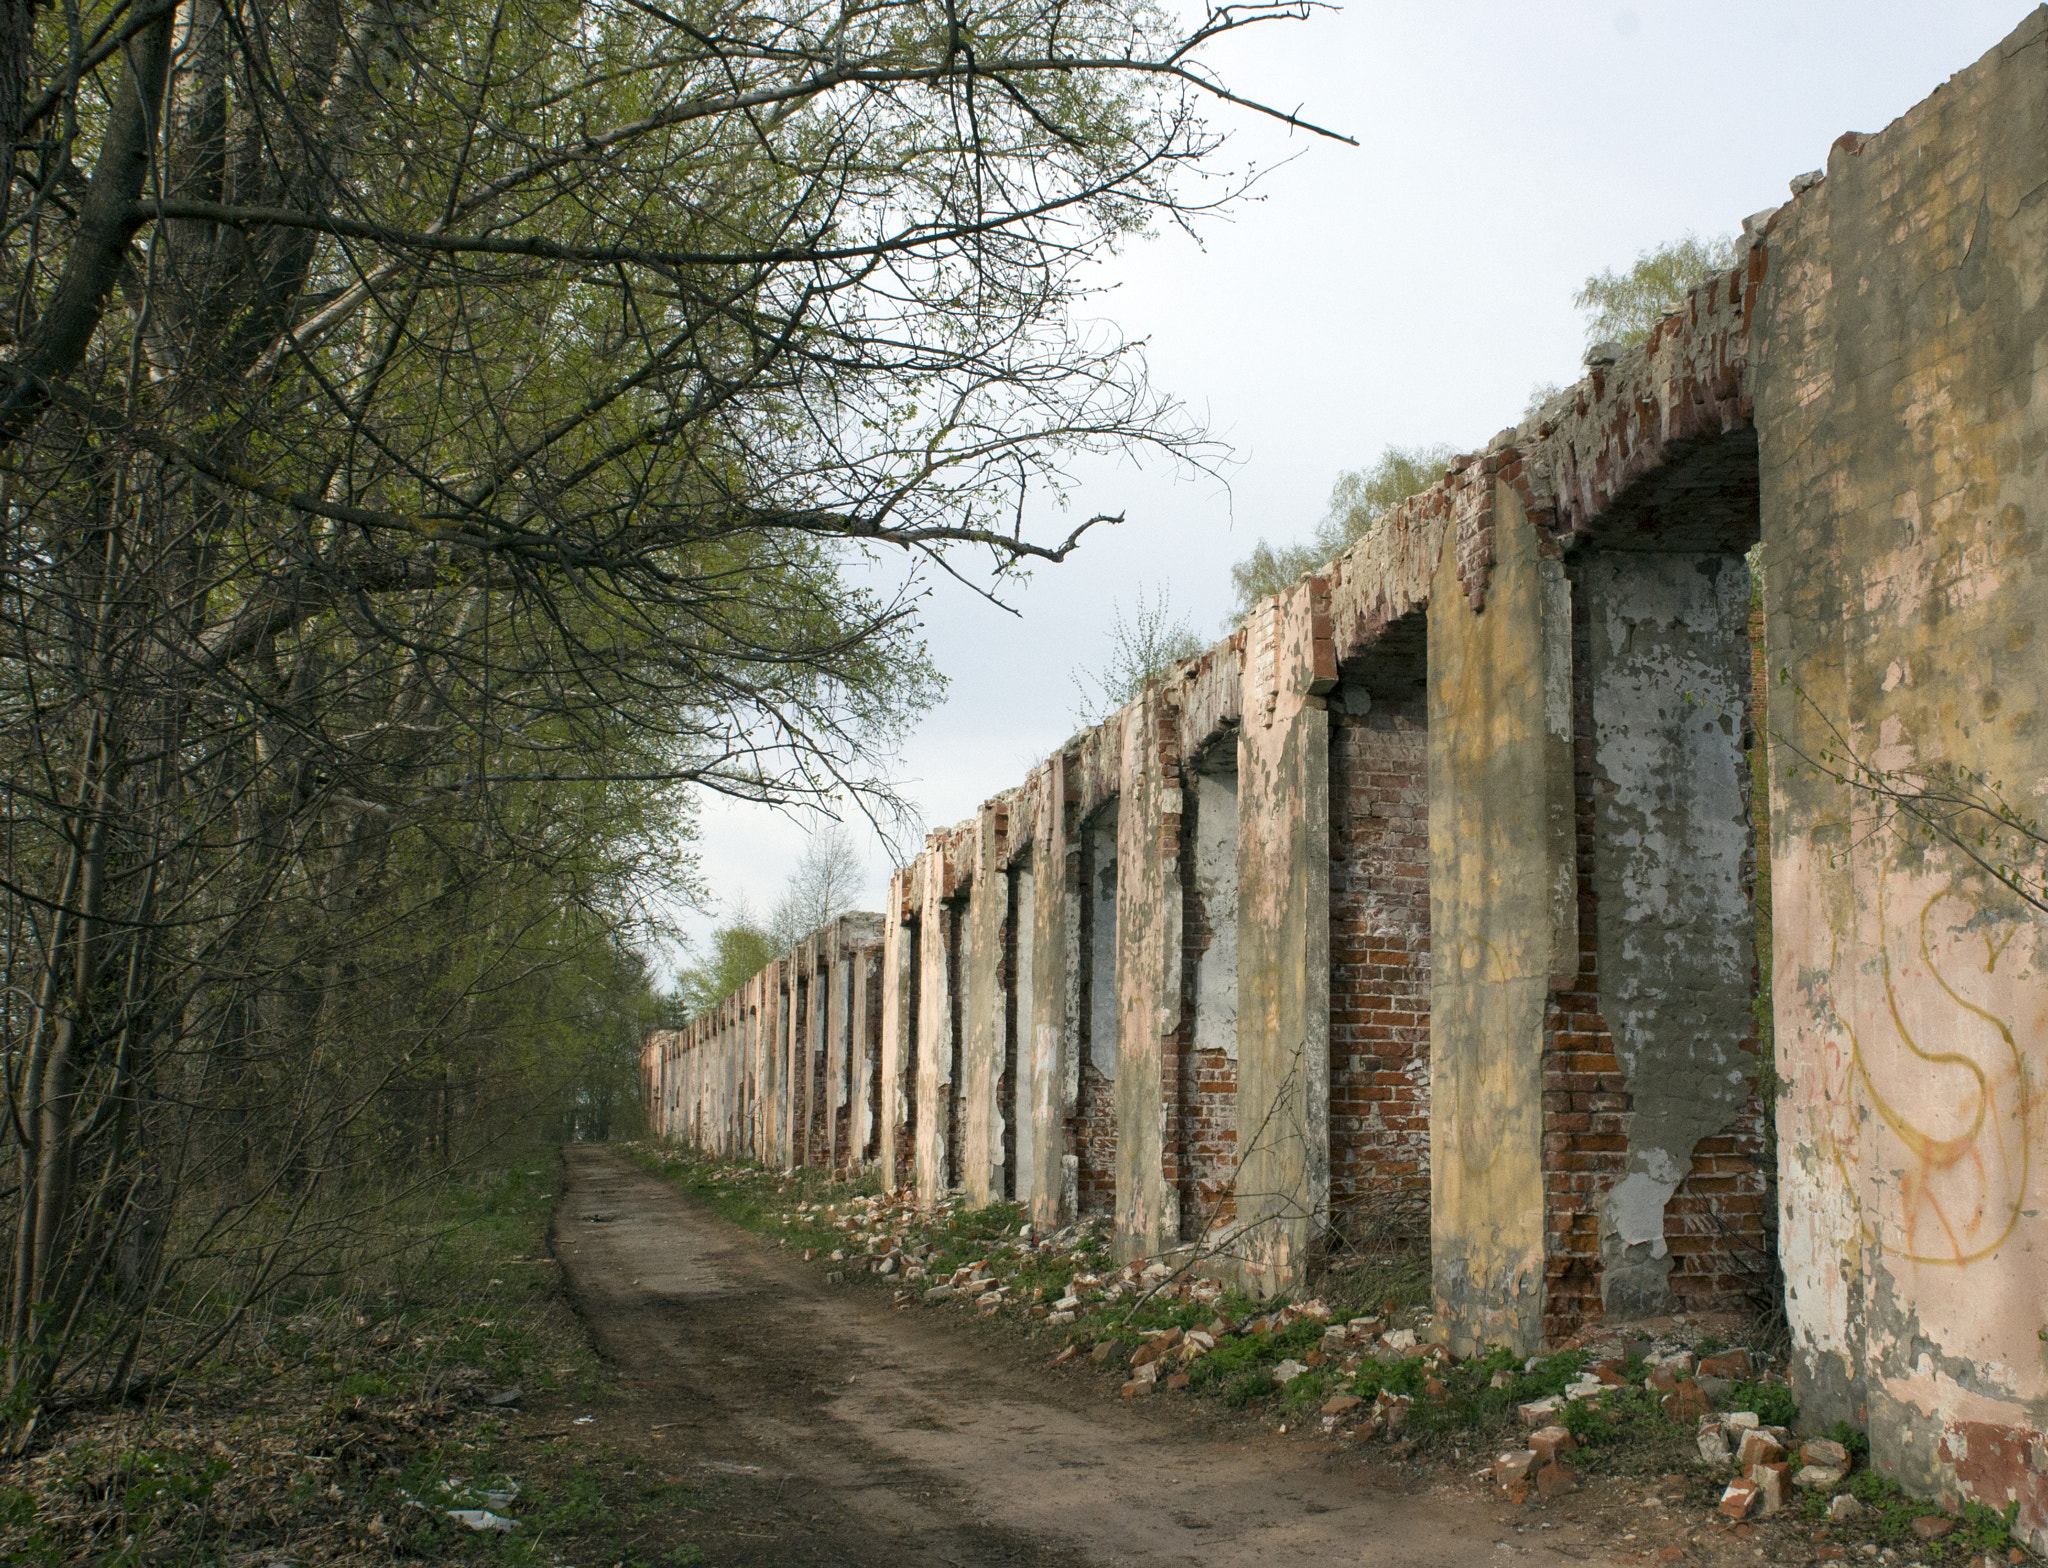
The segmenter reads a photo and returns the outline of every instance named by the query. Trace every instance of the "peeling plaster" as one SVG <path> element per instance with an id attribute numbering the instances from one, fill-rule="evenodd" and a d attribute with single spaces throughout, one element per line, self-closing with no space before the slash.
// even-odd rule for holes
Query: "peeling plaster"
<path id="1" fill-rule="evenodd" d="M 1754 1028 L 1749 1002 L 1755 931 L 1743 876 L 1750 838 L 1745 801 L 1744 692 L 1750 682 L 1750 577 L 1740 558 L 1714 554 L 1602 551 L 1575 563 L 1588 620 L 1594 751 L 1594 868 L 1601 1005 L 1632 1100 L 1628 1173 L 1602 1205 L 1603 1299 L 1609 1318 L 1652 1316 L 1671 1310 L 1664 1207 L 1690 1169 L 1696 1144 L 1732 1124 L 1752 1090 L 1751 1059 L 1739 1048 Z"/>
<path id="2" fill-rule="evenodd" d="M 1199 802 L 1195 815 L 1194 882 L 1210 928 L 1209 945 L 1196 960 L 1194 1045 L 1198 1051 L 1219 1051 L 1234 1061 L 1237 1055 L 1238 963 L 1237 897 L 1238 781 L 1235 767 L 1208 770 L 1195 774 L 1194 785 Z"/>

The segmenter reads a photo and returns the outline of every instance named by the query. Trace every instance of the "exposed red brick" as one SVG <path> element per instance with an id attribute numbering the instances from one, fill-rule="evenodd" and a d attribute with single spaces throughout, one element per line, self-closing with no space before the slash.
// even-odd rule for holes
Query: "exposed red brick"
<path id="1" fill-rule="evenodd" d="M 1331 710 L 1330 753 L 1331 950 L 1330 1103 L 1331 1212 L 1335 1231 L 1349 1238 L 1423 1238 L 1429 1233 L 1429 990 L 1426 712 L 1422 704 L 1375 703 L 1367 716 Z"/>

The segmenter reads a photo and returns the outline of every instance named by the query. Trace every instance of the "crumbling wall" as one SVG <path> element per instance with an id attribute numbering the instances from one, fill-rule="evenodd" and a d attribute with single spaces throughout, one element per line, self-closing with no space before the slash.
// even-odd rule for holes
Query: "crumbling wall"
<path id="1" fill-rule="evenodd" d="M 791 955 L 748 1001 L 649 1040 L 642 1072 L 660 1131 L 764 1155 L 791 1164 L 856 1154 L 926 1197 L 1016 1195 L 1040 1226 L 1111 1213 L 1124 1255 L 1203 1244 L 1203 1265 L 1259 1290 L 1292 1290 L 1362 1208 L 1428 1221 L 1438 1328 L 1460 1351 L 1500 1340 L 1532 1352 L 1603 1319 L 1743 1304 L 1771 1279 L 1775 1235 L 1806 1421 L 1868 1421 L 1875 1464 L 1925 1493 L 2019 1508 L 2021 1527 L 2048 1549 L 2048 1203 L 2040 817 L 2048 646 L 2037 630 L 2048 469 L 2048 12 L 2035 12 L 2007 42 L 1879 136 L 1845 136 L 1789 206 L 1748 219 L 1731 268 L 1702 279 L 1639 344 L 1590 351 L 1584 377 L 1386 515 L 1342 557 L 1255 608 L 1231 637 L 1167 673 L 960 828 L 939 831 L 894 882 L 879 933 L 875 1137 L 813 1130 L 816 947 Z M 1755 911 L 1769 904 L 1775 1105 L 1758 1096 Z M 1769 735 L 1768 867 L 1745 747 Z M 1760 537 L 1767 648 L 1754 648 L 1746 554 Z M 1777 1136 L 1778 1224 L 1765 1224 L 1767 1125 Z M 849 1041 L 835 1082 L 855 1101 L 861 1055 Z"/>
<path id="2" fill-rule="evenodd" d="M 1330 1122 L 1331 1224 L 1349 1245 L 1365 1248 L 1426 1240 L 1429 1234 L 1430 1150 L 1428 765 L 1426 704 L 1410 692 L 1374 692 L 1362 674 L 1345 678 L 1330 698 L 1331 1012 Z"/>
<path id="3" fill-rule="evenodd" d="M 1115 1202 L 1115 1156 L 1117 1137 L 1115 1089 L 1119 1020 L 1115 988 L 1117 937 L 1116 803 L 1113 799 L 1083 823 L 1078 883 L 1074 895 L 1078 955 L 1077 1038 L 1078 1059 L 1070 1141 L 1075 1151 L 1078 1213 L 1087 1215 L 1112 1213 Z"/>
<path id="4" fill-rule="evenodd" d="M 919 999 L 921 964 L 919 945 L 922 867 L 915 864 L 894 874 L 884 918 L 883 985 L 879 1075 L 879 1167 L 892 1190 L 914 1185 L 917 1114 Z M 777 1156 L 786 1165 L 786 1154 Z"/>
<path id="5" fill-rule="evenodd" d="M 1009 800 L 1005 797 L 984 806 L 975 820 L 970 852 L 974 863 L 959 942 L 964 1024 L 961 1055 L 959 1167 L 953 1178 L 972 1206 L 981 1207 L 1003 1194 L 1005 1127 L 999 1095 L 1007 1046 L 1008 1006 L 1004 976 L 1010 891 L 1006 871 Z"/>
<path id="6" fill-rule="evenodd" d="M 1756 352 L 1770 663 L 1772 879 L 1782 1250 L 1797 1390 L 1809 1419 L 1868 1421 L 1874 1463 L 1919 1491 L 2018 1508 L 2034 1548 L 2048 1551 L 2048 1101 L 2042 1094 L 2048 963 L 2040 906 L 2015 891 L 2009 865 L 2030 890 L 2041 864 L 2038 842 L 2000 827 L 2000 805 L 2032 822 L 2048 789 L 2048 641 L 2039 634 L 2048 581 L 2048 12 L 2036 10 L 2009 39 L 1881 133 L 1840 138 L 1820 180 L 1775 216 Z M 1930 791 L 1960 803 L 1959 833 L 1927 832 Z"/>
<path id="7" fill-rule="evenodd" d="M 919 1110 L 914 1157 L 915 1189 L 926 1202 L 937 1201 L 951 1187 L 957 1116 L 956 1091 L 957 1017 L 954 970 L 958 908 L 951 895 L 959 850 L 946 837 L 935 835 L 927 841 L 918 938 L 919 964 L 916 1098 Z"/>

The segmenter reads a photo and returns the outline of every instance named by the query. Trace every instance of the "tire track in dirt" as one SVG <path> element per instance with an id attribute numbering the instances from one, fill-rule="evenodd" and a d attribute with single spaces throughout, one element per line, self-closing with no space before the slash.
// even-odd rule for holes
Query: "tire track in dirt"
<path id="1" fill-rule="evenodd" d="M 1206 1565 L 1271 1568 L 1338 1562 L 1419 1567 L 1583 1562 L 1594 1550 L 1584 1531 L 1569 1523 L 1538 1538 L 1503 1529 L 1480 1501 L 1446 1490 L 1413 1495 L 1409 1478 L 1319 1445 L 1293 1443 L 1179 1400 L 1119 1401 L 1097 1376 L 1053 1374 L 1037 1351 L 974 1341 L 974 1325 L 893 1309 L 871 1292 L 833 1286 L 778 1247 L 721 1219 L 618 1153 L 598 1147 L 570 1147 L 557 1223 L 558 1252 L 600 1348 L 619 1368 L 626 1398 L 578 1433 L 640 1453 L 665 1473 L 718 1479 L 717 1517 L 704 1519 L 698 1538 L 710 1563 L 904 1565 Z"/>

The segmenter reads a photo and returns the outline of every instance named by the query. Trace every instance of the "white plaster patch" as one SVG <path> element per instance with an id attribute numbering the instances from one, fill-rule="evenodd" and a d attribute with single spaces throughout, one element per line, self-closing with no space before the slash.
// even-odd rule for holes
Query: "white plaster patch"
<path id="1" fill-rule="evenodd" d="M 1667 1250 L 1664 1235 L 1664 1208 L 1678 1184 L 1677 1179 L 1662 1180 L 1646 1171 L 1633 1171 L 1612 1189 L 1606 1201 L 1607 1229 L 1627 1245 L 1651 1243 L 1654 1257 L 1663 1257 Z M 1663 1151 L 1650 1151 L 1657 1156 Z"/>
<path id="2" fill-rule="evenodd" d="M 1198 1050 L 1220 1050 L 1229 1060 L 1237 1057 L 1238 873 L 1238 782 L 1235 772 L 1206 772 L 1197 774 L 1194 858 L 1195 884 L 1210 932 L 1209 946 L 1196 957 L 1195 1043 Z"/>

